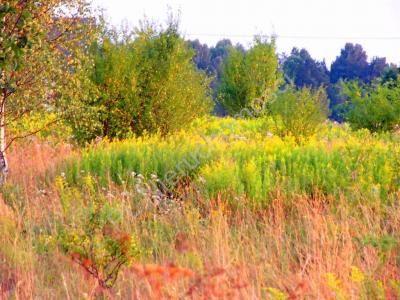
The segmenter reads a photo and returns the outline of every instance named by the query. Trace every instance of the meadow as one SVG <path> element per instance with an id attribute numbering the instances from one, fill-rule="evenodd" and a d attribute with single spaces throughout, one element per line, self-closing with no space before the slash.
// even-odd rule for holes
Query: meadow
<path id="1" fill-rule="evenodd" d="M 119 27 L 110 23 L 105 10 L 88 0 L 6 0 L 0 6 L 0 299 L 150 299 L 154 300 L 173 299 L 400 299 L 400 67 L 383 57 L 369 58 L 360 44 L 346 43 L 330 66 L 313 58 L 307 50 L 294 48 L 289 55 L 278 51 L 278 36 L 257 35 L 245 47 L 224 37 L 213 46 L 190 39 L 180 27 L 180 14 L 168 9 L 164 23 L 145 17 L 134 26 L 135 16 Z M 233 4 L 222 8 L 228 12 Z"/>
<path id="2" fill-rule="evenodd" d="M 349 127 L 328 122 L 322 125 L 317 134 L 306 140 L 278 136 L 273 122 L 267 118 L 248 120 L 209 117 L 196 120 L 186 129 L 165 137 L 155 134 L 113 142 L 104 140 L 79 151 L 61 142 L 36 139 L 17 144 L 12 148 L 10 160 L 14 166 L 8 184 L 3 188 L 0 215 L 4 221 L 0 224 L 1 296 L 13 299 L 347 299 L 398 299 L 400 295 L 400 205 L 400 137 L 398 133 L 371 134 L 367 130 L 351 131 Z"/>

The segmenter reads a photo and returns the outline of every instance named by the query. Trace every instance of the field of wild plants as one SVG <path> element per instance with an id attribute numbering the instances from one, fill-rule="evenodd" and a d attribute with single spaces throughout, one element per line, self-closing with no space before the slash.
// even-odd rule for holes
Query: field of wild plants
<path id="1" fill-rule="evenodd" d="M 277 136 L 274 122 L 268 118 L 245 120 L 209 117 L 197 120 L 186 129 L 163 138 L 157 134 L 116 142 L 100 141 L 82 150 L 74 150 L 65 144 L 37 139 L 14 145 L 10 155 L 15 167 L 8 183 L 3 189 L 0 215 L 5 222 L 0 223 L 1 294 L 12 299 L 312 299 L 400 299 L 400 136 L 396 133 L 371 134 L 366 130 L 352 132 L 348 126 L 326 122 L 316 135 L 306 140 Z"/>
<path id="2" fill-rule="evenodd" d="M 400 183 L 400 155 L 399 138 L 388 135 L 374 136 L 367 131 L 351 132 L 348 128 L 341 126 L 327 125 L 311 140 L 296 142 L 294 138 L 287 137 L 283 139 L 273 134 L 274 125 L 265 120 L 241 120 L 212 118 L 196 121 L 189 130 L 183 131 L 163 140 L 157 136 L 146 137 L 114 143 L 104 143 L 83 152 L 81 158 L 71 160 L 64 171 L 67 183 L 82 185 L 89 175 L 103 187 L 113 183 L 128 189 L 145 190 L 143 183 L 156 191 L 166 190 L 172 193 L 187 184 L 208 200 L 221 196 L 229 200 L 231 205 L 241 205 L 241 198 L 246 198 L 251 206 L 264 208 L 269 205 L 277 193 L 289 197 L 296 194 L 304 194 L 312 196 L 315 192 L 336 197 L 346 196 L 351 203 L 374 201 L 394 202 Z"/>
<path id="3" fill-rule="evenodd" d="M 400 299 L 400 67 L 383 57 L 368 58 L 361 45 L 346 43 L 330 66 L 313 58 L 307 50 L 294 48 L 290 53 L 279 53 L 277 36 L 258 35 L 245 46 L 225 38 L 211 46 L 199 40 L 188 40 L 180 28 L 180 15 L 169 11 L 164 24 L 152 19 L 129 20 L 119 28 L 107 22 L 108 16 L 90 0 L 0 0 L 0 299 L 91 299 L 165 300 L 170 299 L 276 299 Z M 220 23 L 237 3 L 219 6 L 225 12 L 215 15 Z M 292 24 L 304 21 L 304 13 L 298 12 L 299 22 L 290 17 Z M 395 12 L 395 4 L 378 5 Z M 140 1 L 131 1 L 136 12 Z M 341 5 L 333 10 L 343 14 Z"/>

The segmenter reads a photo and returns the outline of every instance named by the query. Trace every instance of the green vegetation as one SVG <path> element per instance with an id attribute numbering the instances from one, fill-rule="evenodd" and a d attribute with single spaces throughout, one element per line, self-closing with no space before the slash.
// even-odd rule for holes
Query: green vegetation
<path id="1" fill-rule="evenodd" d="M 89 141 L 97 137 L 117 138 L 121 139 L 134 135 L 140 135 L 145 132 L 152 133 L 158 132 L 164 135 L 183 127 L 195 118 L 209 113 L 212 108 L 212 101 L 209 95 L 209 81 L 203 73 L 197 70 L 191 61 L 194 54 L 183 39 L 179 36 L 177 24 L 171 21 L 166 29 L 157 29 L 155 25 L 147 24 L 133 33 L 134 39 L 129 34 L 120 42 L 118 33 L 109 33 L 104 37 L 103 41 L 92 46 L 92 54 L 95 65 L 88 71 L 92 84 L 87 92 L 87 96 L 80 104 L 79 110 L 74 114 L 70 116 L 69 121 L 72 125 L 76 138 L 81 141 Z"/>
<path id="2" fill-rule="evenodd" d="M 50 156 L 33 151 L 31 157 L 35 163 L 30 169 L 24 164 L 21 172 L 2 191 L 4 202 L 0 217 L 1 247 L 0 254 L 7 262 L 0 267 L 10 282 L 10 293 L 27 296 L 24 292 L 44 298 L 63 297 L 67 294 L 74 298 L 91 294 L 111 298 L 119 295 L 125 298 L 134 292 L 146 298 L 191 295 L 196 299 L 210 295 L 228 294 L 248 298 L 254 295 L 285 300 L 290 294 L 285 287 L 289 284 L 299 295 L 348 297 L 353 294 L 366 299 L 398 294 L 399 278 L 386 270 L 398 266 L 398 253 L 400 245 L 398 216 L 399 212 L 398 198 L 400 179 L 398 172 L 400 159 L 399 136 L 393 133 L 373 134 L 366 130 L 354 132 L 347 125 L 322 124 L 316 134 L 297 141 L 291 136 L 279 137 L 275 122 L 271 118 L 241 119 L 209 117 L 197 120 L 188 128 L 165 137 L 150 135 L 114 142 L 103 141 L 69 157 L 66 161 L 42 170 L 43 179 L 27 186 L 27 176 Z M 15 278 L 33 284 L 20 289 L 12 284 Z M 302 277 L 292 277 L 294 271 L 299 274 L 306 270 Z"/>
<path id="3" fill-rule="evenodd" d="M 347 96 L 349 100 L 344 106 L 344 110 L 347 111 L 345 118 L 355 130 L 363 128 L 366 128 L 373 132 L 382 131 L 392 131 L 398 128 L 400 121 L 400 87 L 396 85 L 396 81 L 391 81 L 384 84 L 373 85 L 362 88 L 355 82 L 346 85 L 345 95 Z"/>
<path id="4" fill-rule="evenodd" d="M 217 86 L 217 99 L 223 106 L 228 113 L 233 116 L 245 117 L 246 118 L 256 116 L 263 113 L 264 105 L 271 97 L 277 89 L 281 82 L 280 79 L 281 75 L 278 71 L 278 59 L 275 52 L 275 41 L 269 42 L 260 39 L 256 39 L 255 43 L 249 51 L 245 52 L 233 47 L 229 48 L 228 55 L 222 66 L 221 78 Z"/>
<path id="5" fill-rule="evenodd" d="M 23 1 L 12 0 L 0 3 L 0 98 L 2 107 L 0 111 L 1 126 L 0 153 L 5 162 L 1 162 L 1 175 L 4 176 L 7 171 L 7 164 L 5 156 L 5 151 L 15 139 L 19 139 L 43 129 L 42 126 L 15 136 L 7 134 L 8 141 L 4 131 L 9 127 L 18 126 L 21 119 L 32 114 L 61 112 L 66 114 L 64 102 L 68 97 L 70 103 L 75 102 L 77 93 L 81 93 L 79 73 L 86 60 L 85 51 L 96 36 L 96 31 L 93 24 L 95 16 L 88 2 L 84 0 L 78 0 Z M 77 11 L 73 18 L 69 16 L 69 11 Z M 55 123 L 53 119 L 49 124 Z"/>
<path id="6" fill-rule="evenodd" d="M 135 186 L 135 181 L 131 174 L 142 174 L 146 180 L 152 180 L 152 174 L 169 189 L 175 189 L 182 179 L 188 176 L 208 197 L 213 198 L 222 193 L 228 198 L 246 197 L 258 205 L 268 204 L 278 190 L 287 195 L 304 194 L 312 195 L 316 191 L 339 197 L 343 194 L 350 200 L 359 201 L 359 197 L 366 199 L 392 199 L 399 187 L 399 176 L 397 170 L 400 160 L 399 141 L 376 137 L 365 131 L 353 135 L 349 129 L 338 126 L 321 126 L 319 135 L 306 142 L 296 143 L 296 139 L 273 136 L 267 137 L 267 124 L 274 130 L 273 122 L 268 120 L 244 121 L 238 124 L 232 119 L 204 119 L 196 122 L 189 131 L 180 132 L 165 139 L 155 136 L 141 138 L 112 143 L 105 143 L 86 150 L 80 160 L 74 159 L 70 161 L 65 172 L 68 180 L 72 183 L 82 182 L 81 174 L 94 176 L 105 187 L 111 182 Z M 239 128 L 244 124 L 250 127 Z"/>
<path id="7" fill-rule="evenodd" d="M 361 46 L 348 44 L 328 72 L 324 63 L 315 62 L 305 50 L 294 50 L 290 57 L 277 57 L 274 40 L 269 42 L 258 38 L 248 50 L 225 39 L 210 51 L 198 42 L 190 43 L 198 52 L 193 51 L 179 33 L 178 22 L 170 18 L 165 28 L 145 21 L 136 30 L 112 31 L 94 14 L 87 0 L 11 1 L 0 5 L 0 225 L 0 299 L 363 299 L 400 299 L 400 293 L 400 131 L 400 93 L 397 67 L 384 71 L 386 62 L 376 57 L 370 64 Z M 341 107 L 348 125 L 328 121 L 328 98 L 344 101 Z M 213 95 L 217 106 L 232 117 L 211 116 Z M 288 74 L 296 86 L 282 80 L 281 69 Z M 11 166 L 7 182 L 8 166 L 6 152 Z M 344 93 L 337 94 L 342 84 Z"/>
<path id="8" fill-rule="evenodd" d="M 112 286 L 116 280 L 121 267 L 127 264 L 140 255 L 140 251 L 132 234 L 122 230 L 123 219 L 123 210 L 119 202 L 109 203 L 105 198 L 94 194 L 94 188 L 90 177 L 85 177 L 85 188 L 82 192 L 76 189 L 67 186 L 61 176 L 56 179 L 56 184 L 60 194 L 60 198 L 62 209 L 62 216 L 59 220 L 55 220 L 57 227 L 56 245 L 60 247 L 64 253 L 71 256 L 73 260 L 83 267 L 88 273 L 95 277 L 103 288 L 108 288 Z M 49 251 L 49 247 L 54 236 L 49 235 L 46 243 L 42 243 L 45 251 Z M 47 239 L 43 234 L 39 240 Z"/>
<path id="9" fill-rule="evenodd" d="M 306 138 L 315 134 L 322 123 L 326 121 L 328 114 L 328 100 L 325 91 L 321 88 L 315 91 L 305 88 L 298 91 L 293 87 L 290 86 L 286 91 L 277 93 L 276 98 L 270 103 L 269 107 L 271 115 L 277 125 L 277 128 L 280 128 L 279 133 L 281 136 L 285 136 L 289 135 L 294 136 L 298 141 L 301 137 Z"/>

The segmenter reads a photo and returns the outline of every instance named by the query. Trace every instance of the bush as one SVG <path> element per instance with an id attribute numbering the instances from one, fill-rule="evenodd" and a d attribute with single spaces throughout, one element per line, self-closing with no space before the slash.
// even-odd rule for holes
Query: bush
<path id="1" fill-rule="evenodd" d="M 297 90 L 293 87 L 289 87 L 287 90 L 277 93 L 275 100 L 270 103 L 269 106 L 270 112 L 275 122 L 278 131 L 280 135 L 285 136 L 289 135 L 293 136 L 298 140 L 303 137 L 308 137 L 316 133 L 319 127 L 327 118 L 329 110 L 328 107 L 329 106 L 327 96 L 323 88 L 314 91 L 308 88 L 302 88 L 301 90 Z"/>
<path id="2" fill-rule="evenodd" d="M 81 191 L 76 188 L 68 187 L 62 177 L 58 177 L 56 182 L 60 195 L 61 204 L 63 213 L 62 218 L 58 223 L 57 243 L 63 252 L 71 257 L 73 261 L 82 267 L 86 272 L 97 280 L 100 286 L 104 288 L 110 288 L 115 282 L 118 276 L 120 269 L 131 262 L 141 254 L 139 247 L 133 235 L 121 229 L 123 224 L 123 214 L 119 202 L 110 203 L 105 196 L 95 193 L 95 189 L 92 178 L 86 175 L 84 188 L 87 191 Z"/>
<path id="3" fill-rule="evenodd" d="M 397 86 L 390 82 L 383 84 L 367 86 L 362 89 L 356 82 L 352 82 L 345 85 L 344 93 L 348 99 L 346 103 L 341 107 L 345 112 L 345 120 L 350 123 L 351 127 L 356 130 L 358 129 L 365 128 L 372 132 L 393 131 L 400 123 L 400 86 Z"/>

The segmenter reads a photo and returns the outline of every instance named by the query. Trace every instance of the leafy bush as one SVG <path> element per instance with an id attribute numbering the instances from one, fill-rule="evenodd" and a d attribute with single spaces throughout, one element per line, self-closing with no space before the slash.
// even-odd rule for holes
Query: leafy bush
<path id="1" fill-rule="evenodd" d="M 389 82 L 385 84 L 373 85 L 362 88 L 355 82 L 346 84 L 344 93 L 348 99 L 343 108 L 345 112 L 345 120 L 348 121 L 353 129 L 357 129 L 366 128 L 373 132 L 388 131 L 394 130 L 400 123 L 400 86 L 396 86 Z"/>
<path id="2" fill-rule="evenodd" d="M 269 43 L 257 38 L 255 44 L 248 52 L 243 52 L 236 48 L 230 47 L 228 55 L 222 66 L 221 78 L 217 87 L 217 100 L 220 101 L 227 113 L 232 116 L 236 115 L 240 117 L 250 117 L 262 113 L 263 105 L 272 95 L 276 90 L 280 82 L 280 74 L 278 71 L 278 60 L 275 51 L 275 45 L 274 41 Z"/>
<path id="3" fill-rule="evenodd" d="M 302 88 L 301 90 L 297 90 L 293 87 L 289 87 L 288 89 L 282 92 L 278 92 L 275 100 L 269 103 L 269 107 L 271 115 L 274 120 L 280 135 L 284 136 L 289 135 L 293 136 L 297 139 L 304 137 L 308 137 L 316 133 L 319 127 L 327 119 L 329 108 L 328 100 L 323 87 L 315 91 L 308 88 Z"/>

